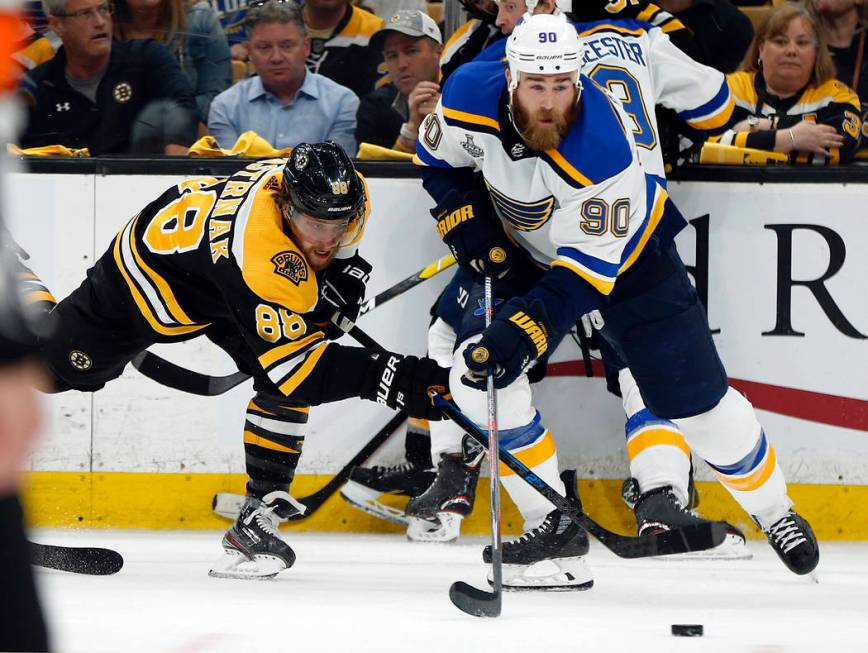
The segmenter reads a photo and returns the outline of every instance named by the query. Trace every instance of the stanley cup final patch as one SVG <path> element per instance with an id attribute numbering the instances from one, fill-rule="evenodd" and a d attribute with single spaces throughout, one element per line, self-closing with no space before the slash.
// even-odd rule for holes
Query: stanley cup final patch
<path id="1" fill-rule="evenodd" d="M 272 257 L 271 260 L 275 267 L 275 273 L 285 277 L 297 286 L 302 282 L 308 280 L 308 268 L 306 263 L 302 256 L 296 252 L 290 251 L 283 251 Z"/>

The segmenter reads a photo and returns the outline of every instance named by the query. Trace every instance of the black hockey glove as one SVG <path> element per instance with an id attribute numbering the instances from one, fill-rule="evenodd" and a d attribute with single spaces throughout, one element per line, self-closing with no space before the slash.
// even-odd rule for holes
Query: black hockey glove
<path id="1" fill-rule="evenodd" d="M 355 322 L 358 315 L 372 267 L 361 255 L 356 254 L 348 259 L 334 259 L 326 270 L 321 273 L 319 284 L 320 288 L 320 296 L 312 317 L 314 324 L 323 330 L 327 338 L 336 340 L 345 333 L 337 325 L 343 317 Z"/>
<path id="2" fill-rule="evenodd" d="M 548 349 L 549 330 L 544 306 L 538 299 L 530 303 L 517 296 L 504 305 L 478 342 L 469 344 L 463 353 L 468 370 L 462 378 L 463 384 L 479 389 L 486 389 L 487 370 L 492 369 L 495 376 L 495 388 L 503 388 L 514 382 L 531 362 L 542 356 Z"/>
<path id="3" fill-rule="evenodd" d="M 514 251 L 504 232 L 499 219 L 495 214 L 490 197 L 486 191 L 479 189 L 460 194 L 455 190 L 450 191 L 439 205 L 430 211 L 437 222 L 437 231 L 443 241 L 450 249 L 460 266 L 468 267 L 481 275 L 491 276 L 496 279 L 502 279 L 509 271 Z"/>
<path id="4" fill-rule="evenodd" d="M 443 419 L 441 414 L 431 401 L 427 391 L 433 387 L 443 394 L 448 390 L 449 370 L 441 367 L 432 359 L 413 356 L 404 356 L 386 351 L 373 361 L 365 376 L 360 397 L 383 404 L 391 408 L 404 411 L 412 417 L 437 421 Z"/>

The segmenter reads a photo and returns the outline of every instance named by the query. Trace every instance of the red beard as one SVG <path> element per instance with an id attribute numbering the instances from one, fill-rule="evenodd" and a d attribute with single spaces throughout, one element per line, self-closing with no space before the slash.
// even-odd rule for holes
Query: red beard
<path id="1" fill-rule="evenodd" d="M 572 104 L 569 110 L 560 115 L 553 111 L 541 109 L 531 114 L 527 110 L 520 102 L 517 96 L 514 96 L 514 119 L 520 134 L 530 148 L 539 151 L 557 148 L 565 137 L 577 113 L 577 104 Z M 550 124 L 540 124 L 540 119 L 555 121 Z"/>

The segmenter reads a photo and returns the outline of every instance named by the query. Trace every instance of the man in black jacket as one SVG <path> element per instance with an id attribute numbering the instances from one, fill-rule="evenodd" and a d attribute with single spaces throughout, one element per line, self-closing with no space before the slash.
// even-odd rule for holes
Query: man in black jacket
<path id="1" fill-rule="evenodd" d="M 392 82 L 362 98 L 357 114 L 356 141 L 360 143 L 365 142 L 410 153 L 415 152 L 419 126 L 426 115 L 433 110 L 440 96 L 439 73 L 439 58 L 443 48 L 441 33 L 433 19 L 420 10 L 402 10 L 393 15 L 382 29 L 371 37 L 370 48 L 383 52 L 385 63 Z"/>
<path id="2" fill-rule="evenodd" d="M 29 106 L 28 126 L 20 142 L 25 148 L 58 144 L 74 148 L 89 148 L 92 155 L 126 153 L 132 151 L 183 154 L 195 138 L 197 109 L 191 88 L 178 64 L 164 47 L 155 41 L 112 42 L 112 4 L 106 0 L 47 0 L 44 4 L 49 14 L 49 23 L 64 43 L 53 60 L 36 67 L 24 77 L 22 88 Z"/>

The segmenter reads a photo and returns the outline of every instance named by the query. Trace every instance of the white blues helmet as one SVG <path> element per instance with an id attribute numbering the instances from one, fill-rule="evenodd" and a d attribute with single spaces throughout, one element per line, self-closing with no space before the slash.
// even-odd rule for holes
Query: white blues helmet
<path id="1" fill-rule="evenodd" d="M 518 85 L 520 73 L 557 74 L 577 71 L 581 68 L 583 56 L 582 45 L 573 26 L 562 13 L 550 14 L 524 15 L 515 28 L 506 43 L 506 53 L 511 79 L 509 90 L 512 94 Z M 577 89 L 581 89 L 578 73 L 576 79 Z"/>

